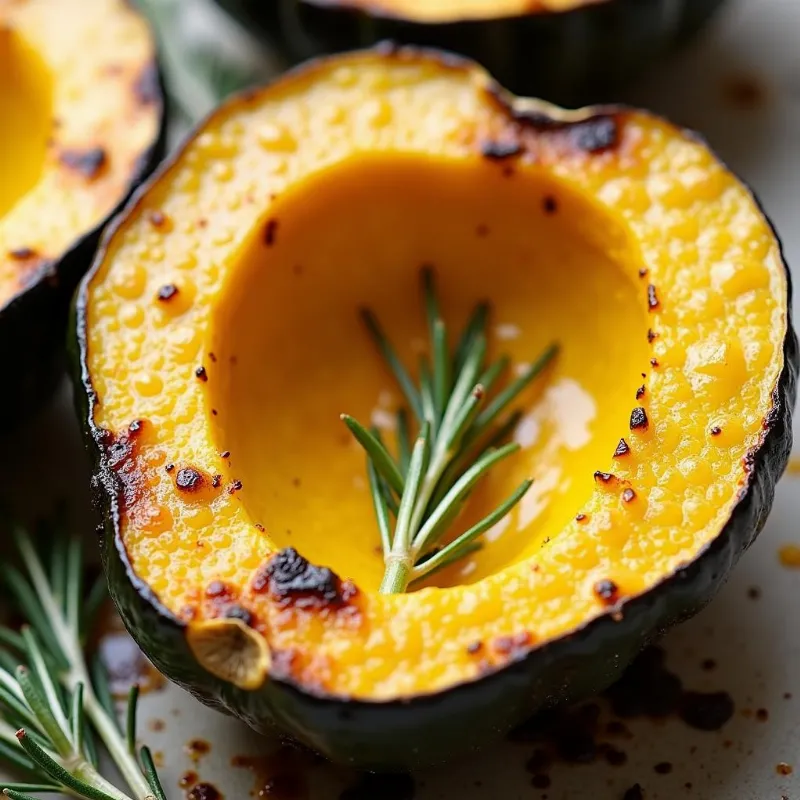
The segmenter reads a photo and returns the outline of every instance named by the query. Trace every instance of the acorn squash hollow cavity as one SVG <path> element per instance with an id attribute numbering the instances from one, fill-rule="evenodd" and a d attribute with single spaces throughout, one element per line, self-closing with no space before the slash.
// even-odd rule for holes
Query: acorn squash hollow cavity
<path id="1" fill-rule="evenodd" d="M 135 199 L 108 234 L 77 299 L 76 350 L 80 405 L 106 516 L 104 559 L 115 601 L 133 635 L 162 671 L 206 700 L 264 728 L 275 725 L 333 759 L 375 769 L 436 761 L 477 746 L 543 705 L 574 698 L 608 684 L 651 637 L 705 604 L 763 524 L 789 452 L 798 353 L 790 319 L 788 278 L 775 234 L 749 192 L 696 137 L 644 111 L 605 106 L 573 112 L 503 94 L 481 68 L 443 53 L 385 48 L 312 63 L 268 87 L 233 98 L 205 122 Z M 483 550 L 406 595 L 379 595 L 379 539 L 364 481 L 364 460 L 337 418 L 344 410 L 390 431 L 397 392 L 359 324 L 359 307 L 373 307 L 405 358 L 413 358 L 423 330 L 417 279 L 424 264 L 435 270 L 447 320 L 459 324 L 477 300 L 491 302 L 491 349 L 510 354 L 517 369 L 554 339 L 562 348 L 546 379 L 522 397 L 524 416 L 513 434 L 523 450 L 484 483 L 464 513 L 476 517 L 527 474 L 536 480 L 528 497 L 488 536 Z"/>
<path id="2" fill-rule="evenodd" d="M 145 20 L 125 0 L 68 0 L 55 5 L 47 0 L 30 0 L 24 3 L 0 3 L 0 174 L 4 175 L 0 189 L 0 357 L 9 380 L 0 400 L 0 425 L 7 426 L 44 400 L 59 377 L 70 298 L 79 280 L 91 262 L 103 223 L 127 198 L 134 185 L 147 175 L 163 152 L 164 108 L 153 38 Z"/>

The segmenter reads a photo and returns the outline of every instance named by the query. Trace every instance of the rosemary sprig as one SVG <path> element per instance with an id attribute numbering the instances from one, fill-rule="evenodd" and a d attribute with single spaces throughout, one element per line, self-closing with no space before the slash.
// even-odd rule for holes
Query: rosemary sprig
<path id="1" fill-rule="evenodd" d="M 107 690 L 107 678 L 98 661 L 91 673 L 84 655 L 85 634 L 93 622 L 104 591 L 96 586 L 84 596 L 82 584 L 83 562 L 80 542 L 57 531 L 50 534 L 51 564 L 46 568 L 26 531 L 17 525 L 13 532 L 24 568 L 2 567 L 2 577 L 26 622 L 20 632 L 0 626 L 0 694 L 0 760 L 28 776 L 28 782 L 2 784 L 4 796 L 24 800 L 41 793 L 62 793 L 89 800 L 166 800 L 148 749 L 143 747 L 137 755 L 135 744 L 136 703 L 139 690 L 131 691 L 125 735 L 117 719 Z M 131 793 L 120 790 L 98 772 L 94 734 L 98 734 L 124 778 Z M 97 585 L 104 587 L 104 579 L 100 578 Z"/>
<path id="2" fill-rule="evenodd" d="M 428 268 L 422 270 L 422 290 L 430 343 L 429 354 L 421 359 L 416 383 L 397 354 L 371 310 L 362 310 L 365 325 L 397 382 L 419 429 L 414 444 L 410 442 L 408 412 L 401 408 L 397 418 L 397 457 L 392 456 L 376 429 L 369 430 L 347 414 L 341 418 L 366 453 L 369 484 L 383 548 L 385 571 L 380 589 L 381 593 L 402 593 L 414 582 L 467 556 L 480 547 L 480 537 L 513 509 L 533 483 L 526 479 L 507 499 L 478 523 L 441 545 L 475 486 L 495 464 L 519 450 L 517 444 L 501 444 L 519 421 L 519 411 L 506 415 L 509 407 L 555 358 L 559 347 L 552 343 L 541 356 L 489 400 L 488 396 L 511 364 L 507 356 L 486 364 L 488 305 L 478 304 L 452 352 L 436 295 L 433 272 Z"/>

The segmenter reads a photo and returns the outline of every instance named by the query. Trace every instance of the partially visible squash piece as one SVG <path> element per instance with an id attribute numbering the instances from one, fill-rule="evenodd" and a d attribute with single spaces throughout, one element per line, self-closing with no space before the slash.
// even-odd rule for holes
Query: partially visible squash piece
<path id="1" fill-rule="evenodd" d="M 373 45 L 386 39 L 405 45 L 446 48 L 481 62 L 503 86 L 518 93 L 534 94 L 569 106 L 611 97 L 610 92 L 640 75 L 687 41 L 712 18 L 725 0 L 484 0 L 256 0 L 216 0 L 247 27 L 295 59 Z"/>
<path id="2" fill-rule="evenodd" d="M 0 360 L 6 377 L 0 397 L 0 425 L 8 427 L 47 398 L 60 373 L 70 296 L 91 262 L 103 223 L 128 196 L 133 187 L 151 171 L 164 149 L 164 102 L 153 37 L 145 21 L 126 0 L 0 0 L 0 295 Z"/>
<path id="3" fill-rule="evenodd" d="M 111 228 L 77 298 L 76 357 L 77 393 L 105 516 L 104 562 L 119 611 L 142 648 L 168 676 L 261 729 L 276 726 L 333 759 L 377 770 L 437 761 L 480 745 L 543 705 L 574 699 L 609 684 L 650 638 L 707 603 L 764 523 L 789 452 L 798 354 L 790 319 L 789 282 L 776 236 L 750 193 L 695 136 L 647 112 L 608 106 L 569 112 L 502 93 L 481 68 L 446 54 L 386 48 L 312 63 L 273 84 L 229 100 L 194 133 Z M 487 480 L 464 513 L 477 516 L 530 474 L 535 486 L 478 553 L 409 594 L 378 595 L 382 561 L 360 453 L 338 420 L 343 410 L 389 430 L 397 399 L 392 380 L 359 323 L 359 308 L 372 307 L 410 364 L 426 325 L 419 312 L 418 275 L 422 264 L 435 270 L 446 319 L 458 325 L 479 299 L 492 303 L 492 348 L 509 352 L 517 368 L 553 340 L 562 346 L 546 383 L 523 398 L 524 417 L 513 435 L 523 450 Z"/>

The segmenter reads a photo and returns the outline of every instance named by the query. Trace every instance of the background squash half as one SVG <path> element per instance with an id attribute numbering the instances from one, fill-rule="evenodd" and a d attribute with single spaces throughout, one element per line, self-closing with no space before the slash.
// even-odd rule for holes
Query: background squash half
<path id="1" fill-rule="evenodd" d="M 610 99 L 610 90 L 639 76 L 643 70 L 686 41 L 704 25 L 724 0 L 321 0 L 217 0 L 221 6 L 296 60 L 371 45 L 387 38 L 398 43 L 446 48 L 474 59 L 486 67 L 502 85 L 513 91 L 568 104 Z"/>
<path id="2" fill-rule="evenodd" d="M 608 106 L 573 112 L 504 94 L 480 67 L 447 54 L 386 48 L 317 62 L 226 103 L 204 123 L 138 195 L 108 233 L 76 299 L 76 394 L 105 518 L 102 552 L 112 594 L 128 629 L 160 670 L 207 702 L 264 729 L 277 727 L 334 760 L 380 770 L 438 761 L 477 747 L 544 705 L 568 701 L 610 684 L 652 637 L 703 607 L 763 526 L 790 449 L 799 353 L 791 322 L 789 281 L 777 239 L 751 194 L 695 136 L 647 112 Z M 372 557 L 378 535 L 359 551 L 331 503 L 317 502 L 326 485 L 280 470 L 266 481 L 248 466 L 245 451 L 269 467 L 291 450 L 335 477 L 363 474 L 363 458 L 340 427 L 331 387 L 349 386 L 339 368 L 365 382 L 381 380 L 380 358 L 358 337 L 336 350 L 342 330 L 357 326 L 357 304 L 375 299 L 390 328 L 409 316 L 421 262 L 436 268 L 445 304 L 455 291 L 471 304 L 515 270 L 508 297 L 524 297 L 528 319 L 546 315 L 562 348 L 550 380 L 601 380 L 617 401 L 591 424 L 592 457 L 552 486 L 550 516 L 560 523 L 545 540 L 523 537 L 527 547 L 479 579 L 458 576 L 406 595 L 378 595 L 369 576 L 357 577 L 356 566 Z M 316 525 L 271 525 L 269 507 L 281 493 L 299 510 L 304 500 L 326 507 Z M 295 371 L 279 412 L 280 391 L 262 391 L 272 363 L 261 344 L 274 347 L 272 360 Z M 328 382 L 310 380 L 311 362 L 279 359 L 322 322 L 307 352 L 327 354 L 314 367 Z M 289 438 L 278 452 L 265 430 L 273 415 Z M 372 384 L 357 402 L 370 409 L 381 387 Z M 310 409 L 300 423 L 280 424 L 295 408 Z M 556 315 L 547 310 L 567 297 L 575 303 Z M 535 479 L 550 461 L 530 462 Z M 313 556 L 334 540 L 329 559 Z M 372 514 L 366 492 L 358 509 Z"/>
<path id="3" fill-rule="evenodd" d="M 6 427 L 47 398 L 60 376 L 69 302 L 77 282 L 90 265 L 103 224 L 164 154 L 165 108 L 153 37 L 143 17 L 125 0 L 28 0 L 24 2 L 0 2 L 0 272 L 0 362 L 5 376 L 0 401 L 0 425 Z"/>

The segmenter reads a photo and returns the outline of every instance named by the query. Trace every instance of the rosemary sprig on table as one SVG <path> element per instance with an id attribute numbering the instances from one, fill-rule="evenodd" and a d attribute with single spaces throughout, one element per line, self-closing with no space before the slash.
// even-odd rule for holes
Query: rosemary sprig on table
<path id="1" fill-rule="evenodd" d="M 28 782 L 0 784 L 5 795 L 15 800 L 29 800 L 34 794 L 59 792 L 88 800 L 166 800 L 148 747 L 136 748 L 135 727 L 138 686 L 131 690 L 125 734 L 117 720 L 105 670 L 98 657 L 90 666 L 84 654 L 85 637 L 107 592 L 102 576 L 86 595 L 83 590 L 83 560 L 80 542 L 55 531 L 48 543 L 52 555 L 47 569 L 26 532 L 19 526 L 13 531 L 24 569 L 4 565 L 1 577 L 26 622 L 19 631 L 0 625 L 0 761 L 28 776 Z M 121 791 L 99 773 L 95 734 L 99 736 L 125 780 L 132 794 Z"/>
<path id="2" fill-rule="evenodd" d="M 413 447 L 410 440 L 408 413 L 404 408 L 397 414 L 397 457 L 391 455 L 376 427 L 369 430 L 346 414 L 341 418 L 366 452 L 368 477 L 383 548 L 385 571 L 380 589 L 381 593 L 402 593 L 413 583 L 481 548 L 480 537 L 512 510 L 533 483 L 526 479 L 502 504 L 474 525 L 442 546 L 441 544 L 474 488 L 491 467 L 520 449 L 516 443 L 501 444 L 513 430 L 520 417 L 519 412 L 504 416 L 519 394 L 545 369 L 559 351 L 553 343 L 509 384 L 488 399 L 511 363 L 507 356 L 486 364 L 488 305 L 477 305 L 455 348 L 451 350 L 435 291 L 433 272 L 427 268 L 422 271 L 423 294 L 430 342 L 430 355 L 420 358 L 417 384 L 399 358 L 370 310 L 361 312 L 367 328 L 400 387 L 419 428 Z"/>

